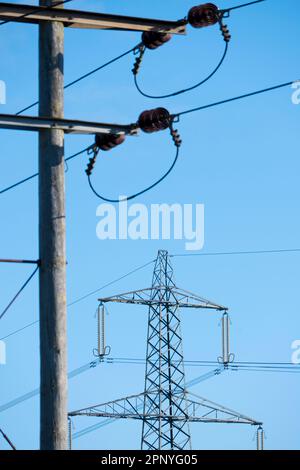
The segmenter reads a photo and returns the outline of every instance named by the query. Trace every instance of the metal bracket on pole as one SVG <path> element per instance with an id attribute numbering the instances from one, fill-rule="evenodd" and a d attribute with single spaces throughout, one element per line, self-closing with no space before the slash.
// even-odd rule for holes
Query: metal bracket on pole
<path id="1" fill-rule="evenodd" d="M 50 21 L 63 22 L 65 27 L 75 28 L 107 30 L 140 31 L 154 31 L 162 33 L 177 34 L 182 35 L 186 33 L 186 20 L 174 21 L 170 21 L 155 19 L 141 18 L 126 16 L 98 13 L 68 9 L 59 9 L 47 6 L 35 8 L 31 5 L 26 5 L 7 3 L 0 3 L 0 19 L 31 24 L 38 24 L 45 21 Z"/>
<path id="2" fill-rule="evenodd" d="M 0 128 L 5 129 L 9 129 L 31 131 L 40 131 L 46 129 L 53 129 L 62 130 L 66 133 L 71 134 L 120 134 L 133 135 L 137 134 L 138 129 L 135 124 L 127 125 L 103 123 L 76 120 L 52 118 L 25 116 L 24 115 L 20 116 L 7 114 L 0 114 Z"/>

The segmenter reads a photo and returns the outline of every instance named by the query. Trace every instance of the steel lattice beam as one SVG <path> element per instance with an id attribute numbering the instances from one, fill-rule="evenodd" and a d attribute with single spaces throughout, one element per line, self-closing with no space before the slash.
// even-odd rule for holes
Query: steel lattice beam
<path id="1" fill-rule="evenodd" d="M 161 300 L 159 297 L 153 299 L 151 296 L 153 289 L 153 287 L 119 294 L 115 296 L 97 299 L 101 302 L 106 303 L 111 302 L 152 306 L 161 304 L 162 303 L 171 307 L 185 308 L 208 309 L 226 312 L 228 308 L 201 297 L 188 291 L 179 288 L 174 285 L 168 288 L 170 298 Z M 155 290 L 162 292 L 165 290 L 165 286 L 157 286 Z"/>
<path id="2" fill-rule="evenodd" d="M 149 420 L 153 421 L 161 419 L 167 422 L 171 419 L 176 422 L 182 422 L 188 420 L 190 422 L 215 423 L 232 424 L 244 424 L 254 426 L 262 426 L 261 422 L 228 408 L 193 394 L 189 392 L 185 392 L 185 398 L 187 405 L 185 412 L 179 415 L 171 415 L 164 413 L 160 414 L 154 411 L 145 413 L 143 411 L 145 397 L 149 395 L 153 401 L 155 398 L 155 392 L 149 393 L 145 392 L 140 394 L 126 397 L 125 398 L 109 402 L 69 413 L 69 417 L 84 416 L 120 419 Z"/>

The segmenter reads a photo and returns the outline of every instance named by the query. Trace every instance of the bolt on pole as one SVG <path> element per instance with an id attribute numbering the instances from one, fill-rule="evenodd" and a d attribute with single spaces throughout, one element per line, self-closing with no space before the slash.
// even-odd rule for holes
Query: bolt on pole
<path id="1" fill-rule="evenodd" d="M 39 131 L 39 243 L 40 265 L 40 352 L 41 356 L 40 371 L 41 376 L 40 421 L 40 450 L 64 450 L 68 448 L 67 410 L 67 355 L 66 322 L 66 252 L 65 229 L 65 194 L 64 171 L 64 131 L 59 129 Z M 64 60 L 64 25 L 60 22 L 46 22 L 39 25 L 39 115 L 43 117 L 63 118 L 64 94 L 63 90 L 64 82 L 63 64 Z M 57 0 L 40 0 L 39 5 L 44 6 L 54 6 Z"/>

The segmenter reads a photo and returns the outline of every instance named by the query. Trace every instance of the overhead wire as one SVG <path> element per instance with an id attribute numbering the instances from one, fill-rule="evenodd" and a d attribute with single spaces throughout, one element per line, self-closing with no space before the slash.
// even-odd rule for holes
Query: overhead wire
<path id="1" fill-rule="evenodd" d="M 300 248 L 293 248 L 289 249 L 284 249 L 264 250 L 238 251 L 220 252 L 192 253 L 170 254 L 171 259 L 172 258 L 179 257 L 196 257 L 203 256 L 201 257 L 210 256 L 233 256 L 250 255 L 273 254 L 296 253 L 300 253 Z"/>
<path id="2" fill-rule="evenodd" d="M 110 65 L 126 56 L 135 51 L 138 50 L 141 45 L 141 42 L 128 50 L 105 63 L 80 76 L 76 79 L 75 79 L 64 86 L 64 89 L 67 89 L 72 86 L 87 78 Z M 223 13 L 240 8 L 252 5 L 252 4 L 259 3 L 267 0 L 256 0 L 256 1 L 225 9 L 222 10 Z M 35 101 L 35 102 L 27 106 L 16 113 L 16 115 L 22 114 L 24 112 L 38 105 L 40 101 Z M 203 83 L 214 75 L 217 71 L 216 69 Z M 221 66 L 223 61 L 224 61 L 225 57 L 222 57 L 221 62 L 217 68 L 217 69 Z M 227 54 L 228 44 L 225 50 L 225 55 Z M 11 21 L 13 20 L 8 20 Z"/>
<path id="3" fill-rule="evenodd" d="M 267 0 L 257 0 L 250 2 L 246 3 L 231 7 L 223 9 L 222 11 L 229 12 L 234 10 L 239 9 L 250 6 L 254 5 L 258 3 L 264 2 Z"/>
<path id="4" fill-rule="evenodd" d="M 215 15 L 214 23 L 209 23 L 213 25 L 217 23 L 220 25 L 221 32 L 225 41 L 225 48 L 221 58 L 217 65 L 207 77 L 199 82 L 189 87 L 173 92 L 164 94 L 156 95 L 145 92 L 138 83 L 138 74 L 147 48 L 154 49 L 159 47 L 156 42 L 160 43 L 158 37 L 152 44 L 150 39 L 150 48 L 146 41 L 146 42 L 140 46 L 140 54 L 136 61 L 133 71 L 134 77 L 134 84 L 139 93 L 143 96 L 150 99 L 164 99 L 173 97 L 195 90 L 204 84 L 216 74 L 222 65 L 227 55 L 231 36 L 227 27 L 223 22 L 223 18 L 230 16 L 231 11 L 250 6 L 267 0 L 257 0 L 255 1 L 246 3 L 232 7 L 223 9 L 219 9 L 212 4 L 208 4 L 202 5 L 212 8 L 209 16 Z M 189 21 L 186 17 L 184 22 L 188 23 Z M 209 26 L 207 24 L 201 26 Z M 164 41 L 163 42 L 159 45 L 163 45 Z"/>
<path id="5" fill-rule="evenodd" d="M 0 22 L 0 26 L 4 25 L 5 24 L 19 20 L 20 20 L 29 16 L 40 12 L 44 10 L 44 8 L 43 7 L 39 7 L 25 14 L 21 15 L 14 19 L 2 20 L 4 21 Z M 59 1 L 52 5 L 54 7 L 56 7 L 70 2 L 75 0 L 61 0 L 63 1 Z"/>
<path id="6" fill-rule="evenodd" d="M 26 393 L 9 401 L 4 404 L 0 405 L 0 413 L 1 413 L 15 407 L 16 406 L 26 401 L 39 395 L 40 391 L 40 388 L 36 388 Z M 99 361 L 91 361 L 86 364 L 77 368 L 76 368 L 68 373 L 68 379 L 72 379 L 83 373 L 96 367 L 102 362 Z"/>
<path id="7" fill-rule="evenodd" d="M 194 112 L 199 111 L 218 106 L 239 100 L 283 88 L 292 85 L 296 80 L 292 81 L 259 90 L 227 99 L 193 108 L 173 114 L 172 117 L 174 121 L 179 120 L 180 117 Z M 38 172 L 0 191 L 0 195 L 38 176 Z M 153 185 L 137 194 L 132 197 L 136 197 L 146 191 L 151 189 L 162 181 L 171 172 L 175 165 L 178 159 L 178 155 L 176 155 L 175 161 L 168 172 L 159 180 Z M 103 198 L 93 187 L 89 177 L 89 184 L 92 190 L 97 197 Z M 89 147 L 68 158 L 67 161 L 84 152 L 91 148 Z M 108 201 L 120 202 L 115 200 L 107 198 Z"/>
<path id="8" fill-rule="evenodd" d="M 17 299 L 33 278 L 39 269 L 39 265 L 38 265 L 29 277 L 18 291 L 11 301 L 9 303 L 5 309 L 4 309 L 0 315 L 0 321 L 12 306 Z"/>
<path id="9" fill-rule="evenodd" d="M 67 89 L 71 87 L 99 71 L 103 69 L 117 61 L 133 52 L 138 46 L 137 44 L 136 46 L 119 55 L 105 63 L 82 75 L 72 81 L 68 83 L 64 86 L 64 89 Z M 36 101 L 30 105 L 27 106 L 16 113 L 16 115 L 19 115 L 28 110 L 38 105 L 40 101 Z"/>
<path id="10" fill-rule="evenodd" d="M 291 81 L 276 85 L 270 87 L 244 94 L 216 102 L 211 103 L 209 104 L 203 105 L 180 112 L 173 115 L 175 119 L 188 114 L 221 105 L 225 104 L 250 97 L 268 92 L 272 91 L 289 86 L 290 86 L 296 81 L 294 79 L 293 81 Z"/>
<path id="11" fill-rule="evenodd" d="M 229 44 L 230 43 L 226 42 L 224 51 L 220 60 L 217 65 L 213 70 L 207 77 L 196 84 L 181 90 L 174 92 L 166 94 L 160 95 L 151 95 L 148 93 L 144 92 L 138 82 L 138 76 L 136 73 L 134 76 L 134 83 L 136 88 L 141 95 L 147 98 L 152 99 L 164 99 L 174 97 L 188 92 L 196 89 L 203 85 L 213 77 L 218 71 L 221 67 L 227 55 Z"/>
<path id="12" fill-rule="evenodd" d="M 136 268 L 106 284 L 88 293 L 83 296 L 78 298 L 67 305 L 67 307 L 70 307 L 86 299 L 110 286 L 115 284 L 120 281 L 139 271 L 152 264 L 156 261 L 154 259 Z M 16 334 L 25 330 L 26 329 L 39 323 L 39 320 L 35 320 L 35 321 L 28 324 L 12 332 L 1 338 L 0 339 L 0 340 L 4 340 Z"/>
<path id="13" fill-rule="evenodd" d="M 1 190 L 0 191 L 0 195 L 5 193 L 12 189 L 13 189 L 34 178 L 38 177 L 39 173 L 37 172 L 28 177 L 17 182 Z M 76 157 L 81 155 L 85 153 L 89 150 L 91 146 L 89 146 L 72 155 L 65 159 L 65 162 L 67 162 L 75 158 Z"/>
<path id="14" fill-rule="evenodd" d="M 300 253 L 300 248 L 296 248 L 292 249 L 265 250 L 240 251 L 224 252 L 197 253 L 189 254 L 171 254 L 170 257 L 181 257 L 204 256 L 231 256 L 250 255 L 273 254 L 296 253 Z M 121 280 L 151 264 L 155 261 L 153 260 L 141 266 L 118 278 L 91 292 L 68 304 L 68 308 L 82 301 L 107 287 L 116 283 Z M 14 335 L 19 333 L 36 324 L 40 321 L 36 320 L 8 334 L 2 338 L 0 340 L 4 340 Z"/>
<path id="15" fill-rule="evenodd" d="M 239 362 L 231 364 L 231 369 L 229 365 L 225 366 L 217 361 L 195 361 L 187 360 L 183 361 L 185 366 L 191 366 L 192 364 L 204 367 L 211 367 L 218 366 L 218 367 L 187 382 L 186 386 L 190 387 L 196 385 L 202 381 L 226 371 L 230 370 L 234 372 L 244 371 L 267 372 L 272 371 L 278 373 L 284 373 L 289 372 L 300 373 L 300 365 L 295 365 L 290 363 L 260 362 Z M 84 365 L 73 370 L 68 373 L 68 378 L 71 379 L 78 376 L 87 371 L 97 367 L 101 364 L 114 365 L 141 365 L 145 366 L 147 360 L 139 358 L 120 358 L 122 357 L 116 358 L 107 357 L 91 361 Z M 18 405 L 38 395 L 41 389 L 37 388 L 29 392 L 14 399 L 7 403 L 0 405 L 0 413 Z M 286 367 L 279 371 L 276 367 L 263 370 L 257 366 L 263 364 L 267 365 L 278 364 L 288 365 L 291 366 L 289 371 Z M 241 368 L 244 363 L 245 369 Z"/>
<path id="16" fill-rule="evenodd" d="M 14 444 L 12 442 L 0 427 L 0 432 L 3 437 L 5 440 L 9 445 L 12 449 L 12 450 L 16 450 L 16 448 Z"/>
<path id="17" fill-rule="evenodd" d="M 120 199 L 112 199 L 104 196 L 97 192 L 93 184 L 90 175 L 88 175 L 88 182 L 91 189 L 94 194 L 100 199 L 107 202 L 114 203 L 120 203 L 122 202 L 131 200 L 149 191 L 158 185 L 171 173 L 175 166 L 178 160 L 180 148 L 178 147 L 177 146 L 175 157 L 171 165 L 167 171 L 154 183 L 142 190 L 127 197 Z"/>
<path id="18" fill-rule="evenodd" d="M 113 59 L 67 84 L 64 88 L 69 88 L 77 83 L 125 56 L 138 49 L 141 45 L 137 45 Z M 171 167 L 165 175 L 152 185 L 126 199 L 129 200 L 139 196 L 152 189 L 163 181 L 173 169 L 177 161 L 179 150 Z M 33 179 L 38 176 L 37 172 L 0 191 L 0 195 L 25 183 Z M 178 118 L 182 115 L 219 104 L 237 99 L 241 99 L 243 97 L 237 97 L 225 101 L 204 106 L 190 110 L 178 113 L 173 117 Z M 108 202 L 118 203 L 121 201 L 114 199 L 106 198 L 97 192 L 89 176 L 89 185 L 94 194 L 99 198 Z M 225 11 L 229 12 L 233 9 L 240 8 L 254 4 L 266 0 L 260 0 L 258 1 L 249 3 L 223 10 L 222 9 L 223 14 Z M 32 104 L 15 113 L 18 115 L 38 104 L 38 100 Z M 225 52 L 222 58 L 221 62 L 217 68 L 219 68 L 225 57 L 229 43 L 226 42 Z M 65 160 L 67 161 L 81 153 L 81 152 Z M 242 96 L 244 97 L 252 95 L 250 94 Z M 263 91 L 253 93 L 256 94 Z"/>

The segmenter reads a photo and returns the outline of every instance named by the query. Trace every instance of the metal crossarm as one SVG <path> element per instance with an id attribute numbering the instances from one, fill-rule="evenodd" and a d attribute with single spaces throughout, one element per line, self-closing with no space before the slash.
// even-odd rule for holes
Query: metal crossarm
<path id="1" fill-rule="evenodd" d="M 165 422 L 171 420 L 175 422 L 180 422 L 188 420 L 190 422 L 214 423 L 233 424 L 244 424 L 254 426 L 262 426 L 261 422 L 238 412 L 193 394 L 189 392 L 185 392 L 186 407 L 181 409 L 181 413 L 174 416 L 164 412 L 159 413 L 155 405 L 145 415 L 143 411 L 143 404 L 147 394 L 154 405 L 155 403 L 155 392 L 145 392 L 140 394 L 130 396 L 116 400 L 75 411 L 69 413 L 69 417 L 80 416 L 86 416 L 103 418 L 126 419 L 143 420 L 145 419 L 153 421 L 161 419 Z M 179 395 L 174 394 L 175 401 L 180 400 Z"/>
<path id="2" fill-rule="evenodd" d="M 137 128 L 135 124 L 127 125 L 104 123 L 93 122 L 77 120 L 52 118 L 43 117 L 25 116 L 24 115 L 20 116 L 8 114 L 0 114 L 0 128 L 7 129 L 30 131 L 38 131 L 50 129 L 55 129 L 62 130 L 66 133 L 71 134 L 118 134 L 135 135 L 137 132 Z"/>
<path id="3" fill-rule="evenodd" d="M 151 298 L 153 287 L 129 292 L 110 297 L 98 299 L 100 302 L 105 303 L 112 302 L 133 304 L 146 305 L 153 305 L 161 303 L 170 306 L 175 306 L 183 308 L 190 308 L 211 309 L 219 311 L 227 311 L 228 308 L 201 297 L 197 295 L 176 287 L 172 285 L 169 289 L 169 295 L 168 299 L 159 298 Z M 158 286 L 154 288 L 161 293 L 165 290 L 165 286 Z"/>
<path id="4" fill-rule="evenodd" d="M 7 3 L 0 3 L 0 19 L 31 24 L 37 24 L 47 21 L 58 21 L 63 23 L 65 27 L 87 29 L 112 30 L 135 31 L 155 31 L 163 33 L 178 34 L 185 34 L 186 30 L 186 20 L 174 21 L 169 21 L 157 19 L 140 18 L 128 16 L 116 15 L 99 13 L 69 9 L 60 9 L 46 6 L 35 8 L 31 5 L 27 5 Z"/>

